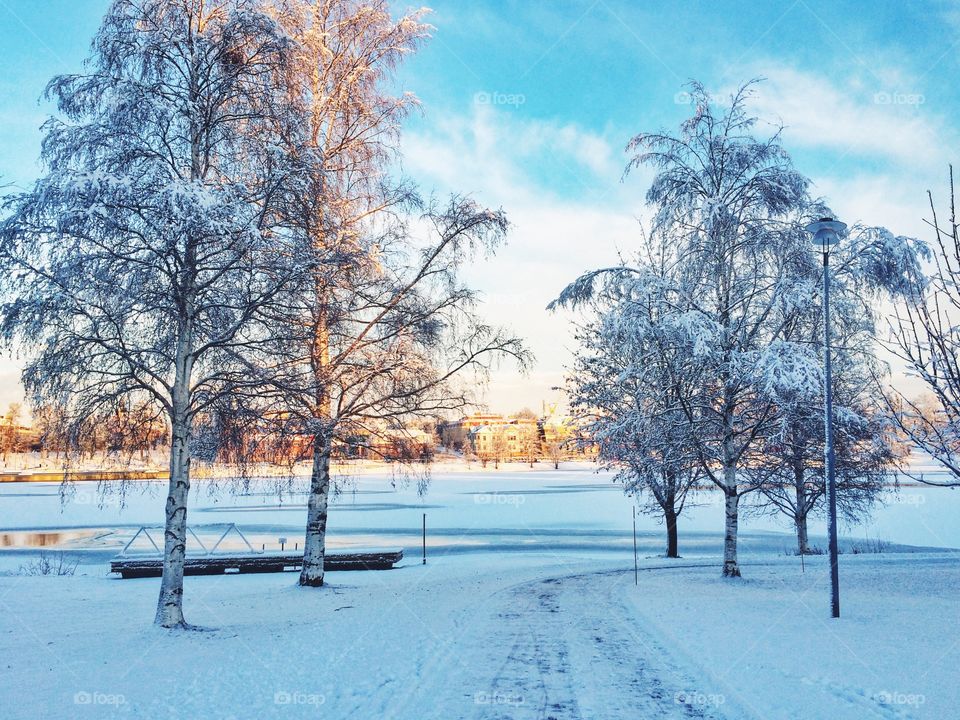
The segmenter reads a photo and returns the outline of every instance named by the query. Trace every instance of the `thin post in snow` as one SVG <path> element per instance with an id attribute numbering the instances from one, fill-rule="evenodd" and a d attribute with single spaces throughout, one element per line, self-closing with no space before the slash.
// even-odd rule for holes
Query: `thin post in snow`
<path id="1" fill-rule="evenodd" d="M 637 550 L 636 527 L 636 508 L 634 505 L 633 510 L 633 547 L 634 559 L 635 581 L 635 586 L 638 586 L 638 563 Z"/>
<path id="2" fill-rule="evenodd" d="M 426 514 L 424 511 L 423 515 L 422 536 L 422 564 L 425 565 L 426 563 Z"/>

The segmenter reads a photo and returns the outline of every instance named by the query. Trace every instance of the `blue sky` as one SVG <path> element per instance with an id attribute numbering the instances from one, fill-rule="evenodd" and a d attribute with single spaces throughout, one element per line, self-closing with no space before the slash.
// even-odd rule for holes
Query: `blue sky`
<path id="1" fill-rule="evenodd" d="M 514 225 L 507 248 L 468 274 L 486 298 L 488 315 L 528 338 L 539 362 L 526 379 L 506 367 L 495 374 L 487 397 L 493 409 L 509 410 L 554 399 L 571 343 L 567 316 L 549 316 L 542 308 L 564 285 L 582 271 L 614 261 L 619 251 L 629 254 L 636 241 L 648 175 L 639 172 L 621 182 L 626 141 L 639 131 L 676 127 L 690 110 L 682 89 L 694 77 L 721 96 L 751 77 L 765 77 L 752 104 L 759 117 L 786 125 L 784 140 L 800 171 L 809 175 L 843 220 L 887 225 L 895 232 L 925 236 L 926 189 L 944 197 L 948 163 L 960 164 L 960 2 L 755 2 L 673 2 L 441 0 L 432 4 L 433 37 L 399 69 L 396 84 L 421 98 L 422 111 L 411 116 L 405 129 L 403 168 L 429 193 L 463 192 L 506 210 Z M 47 80 L 57 73 L 79 71 L 107 0 L 0 0 L 0 182 L 27 183 L 38 173 L 39 126 L 50 109 L 37 101 Z M 0 404 L 17 396 L 15 359 L 0 362 Z"/>

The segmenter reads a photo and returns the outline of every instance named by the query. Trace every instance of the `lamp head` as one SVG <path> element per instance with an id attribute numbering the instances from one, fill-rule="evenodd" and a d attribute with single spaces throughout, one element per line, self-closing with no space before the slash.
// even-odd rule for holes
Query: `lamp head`
<path id="1" fill-rule="evenodd" d="M 805 228 L 812 236 L 813 244 L 825 252 L 838 243 L 840 239 L 840 234 L 844 232 L 847 228 L 846 224 L 829 217 L 825 217 L 816 222 L 808 224 Z"/>

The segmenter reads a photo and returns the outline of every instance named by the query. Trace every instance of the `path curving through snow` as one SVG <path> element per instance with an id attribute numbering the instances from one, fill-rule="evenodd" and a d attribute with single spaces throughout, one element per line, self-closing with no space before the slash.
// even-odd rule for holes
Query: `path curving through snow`
<path id="1" fill-rule="evenodd" d="M 670 659 L 670 653 L 636 621 L 636 614 L 624 594 L 627 582 L 632 586 L 634 574 L 619 570 L 552 574 L 501 588 L 462 610 L 456 624 L 461 632 L 455 637 L 437 638 L 429 652 L 434 659 L 402 701 L 386 707 L 388 718 L 429 717 L 459 717 L 480 720 L 589 720 L 595 718 L 719 718 L 717 694 L 704 692 L 702 681 L 696 681 Z M 435 710 L 425 708 L 427 697 Z"/>

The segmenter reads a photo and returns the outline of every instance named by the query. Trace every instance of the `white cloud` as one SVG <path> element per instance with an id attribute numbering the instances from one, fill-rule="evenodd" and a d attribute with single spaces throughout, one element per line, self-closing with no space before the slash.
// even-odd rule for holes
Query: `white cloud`
<path id="1" fill-rule="evenodd" d="M 598 202 L 617 191 L 626 158 L 608 139 L 569 123 L 561 124 L 527 119 L 513 110 L 500 109 L 487 105 L 475 105 L 471 116 L 447 115 L 430 127 L 429 131 L 407 132 L 403 141 L 404 166 L 407 171 L 445 190 L 481 192 L 488 202 L 497 203 L 537 202 L 548 187 L 571 185 L 580 193 Z M 545 173 L 553 173 L 554 177 L 544 178 Z"/>
<path id="2" fill-rule="evenodd" d="M 774 121 L 780 120 L 786 126 L 784 137 L 787 144 L 829 149 L 841 158 L 849 154 L 888 159 L 909 166 L 942 163 L 942 150 L 945 140 L 953 135 L 926 100 L 919 83 L 898 72 L 888 73 L 877 70 L 866 77 L 831 78 L 775 63 L 765 63 L 749 68 L 749 75 L 766 77 L 766 81 L 757 86 L 752 106 L 761 117 Z"/>
<path id="3" fill-rule="evenodd" d="M 492 322 L 508 326 L 527 339 L 539 362 L 526 380 L 508 369 L 496 372 L 487 398 L 493 409 L 508 410 L 559 396 L 549 388 L 560 384 L 572 345 L 570 315 L 545 313 L 544 306 L 570 281 L 584 271 L 616 262 L 618 250 L 629 255 L 638 244 L 639 232 L 636 222 L 652 173 L 645 169 L 620 184 L 624 159 L 620 137 L 612 140 L 574 125 L 528 120 L 516 112 L 481 106 L 468 116 L 449 116 L 430 129 L 408 135 L 403 146 L 406 167 L 428 187 L 475 193 L 480 201 L 504 207 L 513 224 L 508 245 L 493 259 L 468 271 L 469 281 L 486 295 L 485 313 Z M 938 188 L 947 163 L 941 155 L 946 140 L 953 137 L 946 122 L 925 105 L 903 105 L 893 101 L 892 93 L 911 93 L 910 82 L 897 72 L 871 74 L 867 78 L 832 79 L 780 65 L 767 65 L 761 74 L 769 79 L 760 85 L 751 106 L 761 117 L 785 123 L 784 143 L 796 155 L 801 171 L 807 159 L 822 167 L 824 159 L 836 158 L 836 164 L 814 175 L 814 193 L 825 197 L 843 220 L 888 226 L 893 232 L 925 237 L 926 187 Z M 572 180 L 575 199 L 560 195 L 559 187 Z M 562 177 L 544 177 L 541 165 L 548 162 Z M 891 103 L 877 102 L 876 93 L 891 92 Z M 874 87 L 879 76 L 888 86 Z"/>
<path id="4" fill-rule="evenodd" d="M 617 262 L 619 250 L 629 255 L 638 243 L 639 229 L 631 207 L 638 207 L 648 183 L 641 176 L 620 183 L 624 160 L 618 144 L 571 124 L 557 124 L 531 120 L 481 106 L 469 116 L 449 117 L 428 131 L 409 133 L 404 142 L 404 165 L 426 188 L 471 193 L 481 202 L 504 207 L 512 224 L 507 245 L 489 260 L 471 267 L 465 274 L 470 284 L 484 295 L 483 313 L 490 322 L 508 327 L 525 339 L 537 358 L 536 366 L 527 378 L 507 366 L 494 373 L 486 399 L 492 409 L 507 411 L 526 406 L 539 409 L 541 400 L 562 400 L 562 394 L 550 389 L 562 383 L 563 369 L 570 359 L 572 321 L 568 312 L 548 313 L 545 308 L 563 287 L 585 271 Z M 543 164 L 564 175 L 558 179 L 573 188 L 573 199 L 557 194 L 558 178 L 544 177 Z"/>

